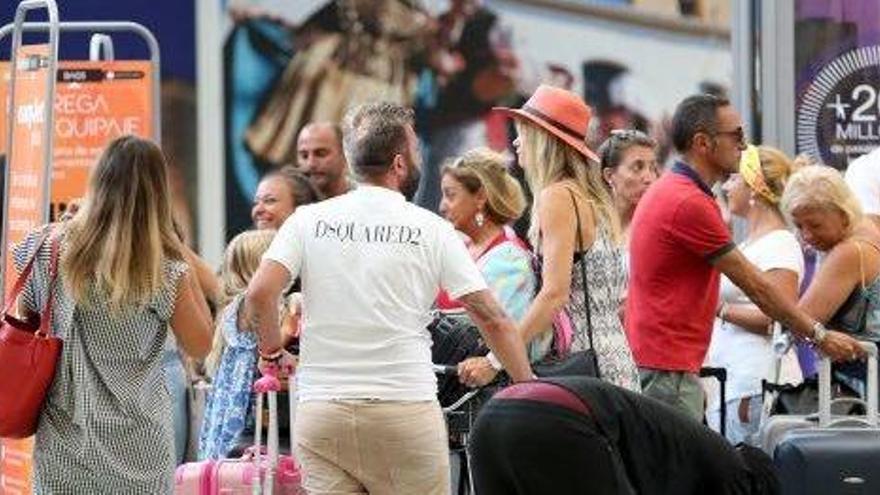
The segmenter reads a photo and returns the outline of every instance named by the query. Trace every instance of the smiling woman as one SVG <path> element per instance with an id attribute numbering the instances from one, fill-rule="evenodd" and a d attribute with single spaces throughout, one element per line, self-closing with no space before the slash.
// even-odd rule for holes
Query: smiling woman
<path id="1" fill-rule="evenodd" d="M 317 192 L 311 184 L 306 176 L 291 166 L 285 166 L 266 175 L 259 184 L 254 199 L 251 215 L 255 228 L 260 229 L 279 229 L 286 219 L 300 206 L 318 201 L 319 197 Z"/>

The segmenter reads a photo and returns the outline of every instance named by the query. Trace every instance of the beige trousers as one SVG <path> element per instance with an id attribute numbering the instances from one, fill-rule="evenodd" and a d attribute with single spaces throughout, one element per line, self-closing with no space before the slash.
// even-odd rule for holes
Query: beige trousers
<path id="1" fill-rule="evenodd" d="M 450 491 L 450 476 L 447 432 L 441 409 L 436 401 L 412 402 L 382 401 L 309 401 L 298 404 L 295 429 L 297 446 L 297 456 L 304 472 L 304 486 L 309 495 L 352 494 L 393 495 L 447 495 Z"/>

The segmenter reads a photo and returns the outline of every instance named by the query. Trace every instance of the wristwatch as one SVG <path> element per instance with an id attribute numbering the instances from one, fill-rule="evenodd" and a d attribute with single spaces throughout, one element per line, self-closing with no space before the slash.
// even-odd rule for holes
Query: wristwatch
<path id="1" fill-rule="evenodd" d="M 812 326 L 813 333 L 810 339 L 817 345 L 822 343 L 826 337 L 828 331 L 824 325 L 820 321 L 815 321 Z"/>

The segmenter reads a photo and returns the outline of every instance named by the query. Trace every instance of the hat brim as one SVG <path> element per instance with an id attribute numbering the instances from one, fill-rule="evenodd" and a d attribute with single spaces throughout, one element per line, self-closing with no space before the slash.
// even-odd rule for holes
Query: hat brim
<path id="1" fill-rule="evenodd" d="M 562 131 L 556 126 L 549 122 L 541 118 L 521 110 L 505 107 L 493 107 L 492 110 L 508 117 L 516 119 L 517 118 L 526 120 L 540 127 L 566 143 L 580 153 L 589 160 L 599 163 L 599 157 L 594 151 L 587 147 L 583 140 Z"/>

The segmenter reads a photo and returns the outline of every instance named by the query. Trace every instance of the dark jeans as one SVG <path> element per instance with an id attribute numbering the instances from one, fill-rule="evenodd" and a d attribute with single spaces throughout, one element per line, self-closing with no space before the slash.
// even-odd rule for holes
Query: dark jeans
<path id="1" fill-rule="evenodd" d="M 619 458 L 610 444 L 600 432 L 593 418 L 553 404 L 519 399 L 504 399 L 490 401 L 484 408 L 476 422 L 470 442 L 472 473 L 476 491 L 480 495 L 529 495 L 533 494 L 578 495 L 586 494 L 605 495 L 629 494 L 633 493 Z"/>

